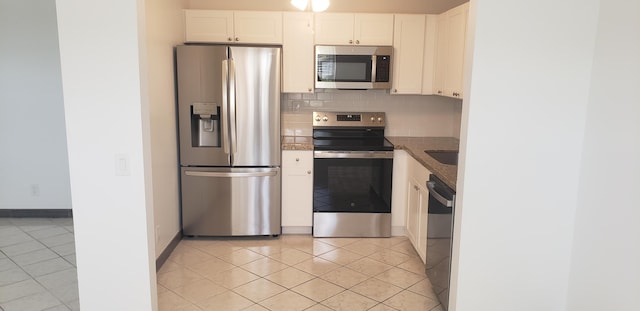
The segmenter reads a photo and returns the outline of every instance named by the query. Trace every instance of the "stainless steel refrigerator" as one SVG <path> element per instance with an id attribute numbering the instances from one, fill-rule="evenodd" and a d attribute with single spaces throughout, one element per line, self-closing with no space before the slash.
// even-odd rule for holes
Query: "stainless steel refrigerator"
<path id="1" fill-rule="evenodd" d="M 280 102 L 280 47 L 219 46 L 209 45 L 185 45 L 176 47 L 181 185 L 182 234 L 189 236 L 228 236 L 277 235 L 281 233 L 281 195 Z"/>

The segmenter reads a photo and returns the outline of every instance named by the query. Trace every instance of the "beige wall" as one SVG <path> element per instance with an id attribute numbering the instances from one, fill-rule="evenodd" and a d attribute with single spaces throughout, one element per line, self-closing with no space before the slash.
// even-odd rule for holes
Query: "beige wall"
<path id="1" fill-rule="evenodd" d="M 333 0 L 327 12 L 358 12 L 381 13 L 429 13 L 438 14 L 465 2 L 469 0 L 362 0 Z M 188 8 L 197 9 L 243 10 L 285 11 L 290 11 L 295 10 L 288 0 L 244 0 L 224 1 L 202 0 L 190 0 Z"/>
<path id="2" fill-rule="evenodd" d="M 161 254 L 181 228 L 179 220 L 179 193 L 176 124 L 173 50 L 175 45 L 181 44 L 184 40 L 184 26 L 182 10 L 185 6 L 186 1 L 145 1 L 148 74 L 148 91 L 150 110 L 150 120 L 152 163 L 153 197 L 155 231 L 156 239 L 156 257 Z"/>

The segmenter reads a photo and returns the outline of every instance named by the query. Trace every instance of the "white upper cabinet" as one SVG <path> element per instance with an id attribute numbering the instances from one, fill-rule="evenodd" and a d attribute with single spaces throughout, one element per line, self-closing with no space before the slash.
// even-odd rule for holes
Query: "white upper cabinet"
<path id="1" fill-rule="evenodd" d="M 185 18 L 186 42 L 223 42 L 232 41 L 234 36 L 233 21 L 233 11 L 227 11 L 195 10 L 185 10 Z"/>
<path id="2" fill-rule="evenodd" d="M 437 22 L 438 16 L 429 14 L 431 15 L 426 15 L 425 26 L 424 49 L 424 57 L 422 73 L 423 73 L 422 80 L 422 95 L 431 95 L 436 94 L 435 85 L 435 77 L 436 55 Z"/>
<path id="3" fill-rule="evenodd" d="M 466 31 L 468 12 L 468 2 L 438 16 L 437 27 L 435 74 L 433 85 L 437 95 L 441 95 L 458 98 L 462 98 L 464 57 Z"/>
<path id="4" fill-rule="evenodd" d="M 315 44 L 342 45 L 392 45 L 393 41 L 393 14 L 370 14 L 332 13 L 320 13 L 315 15 Z"/>
<path id="5" fill-rule="evenodd" d="M 203 10 L 185 10 L 185 18 L 186 42 L 236 43 L 282 44 L 282 12 L 229 11 Z"/>
<path id="6" fill-rule="evenodd" d="M 437 17 L 436 26 L 436 40 L 435 53 L 434 76 L 433 85 L 434 93 L 438 95 L 444 95 L 444 78 L 447 68 L 448 54 L 447 56 L 448 40 L 446 14 L 444 13 Z"/>
<path id="7" fill-rule="evenodd" d="M 394 37 L 393 44 L 394 50 L 393 73 L 393 84 L 391 94 L 421 94 L 422 90 L 423 62 L 424 58 L 425 22 L 425 15 L 401 14 L 396 14 L 394 24 Z"/>
<path id="8" fill-rule="evenodd" d="M 312 13 L 300 12 L 285 12 L 283 15 L 283 58 L 282 91 L 286 93 L 309 93 L 314 91 L 314 39 L 313 24 L 314 18 Z"/>
<path id="9" fill-rule="evenodd" d="M 468 2 L 447 12 L 448 28 L 448 56 L 447 69 L 444 81 L 444 90 L 446 95 L 458 98 L 462 98 L 463 79 L 464 55 L 468 10 Z"/>
<path id="10" fill-rule="evenodd" d="M 354 43 L 362 45 L 378 45 L 387 46 L 393 44 L 394 24 L 394 14 L 354 14 Z"/>

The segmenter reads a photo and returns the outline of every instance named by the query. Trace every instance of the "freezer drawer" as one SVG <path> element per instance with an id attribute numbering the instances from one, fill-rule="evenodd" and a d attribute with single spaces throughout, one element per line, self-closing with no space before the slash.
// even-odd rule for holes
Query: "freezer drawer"
<path id="1" fill-rule="evenodd" d="M 265 235 L 279 235 L 281 231 L 281 175 L 280 168 L 225 168 L 181 167 L 182 207 L 182 220 L 183 234 L 187 236 L 242 236 Z"/>

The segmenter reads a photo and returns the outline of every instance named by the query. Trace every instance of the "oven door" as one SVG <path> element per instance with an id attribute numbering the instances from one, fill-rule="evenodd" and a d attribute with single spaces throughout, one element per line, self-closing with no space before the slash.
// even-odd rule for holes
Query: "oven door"
<path id="1" fill-rule="evenodd" d="M 389 237 L 391 233 L 391 194 L 393 151 L 314 151 L 313 237 Z"/>
<path id="2" fill-rule="evenodd" d="M 393 157 L 393 151 L 314 151 L 314 176 L 313 205 L 314 213 L 391 213 L 391 192 Z"/>

